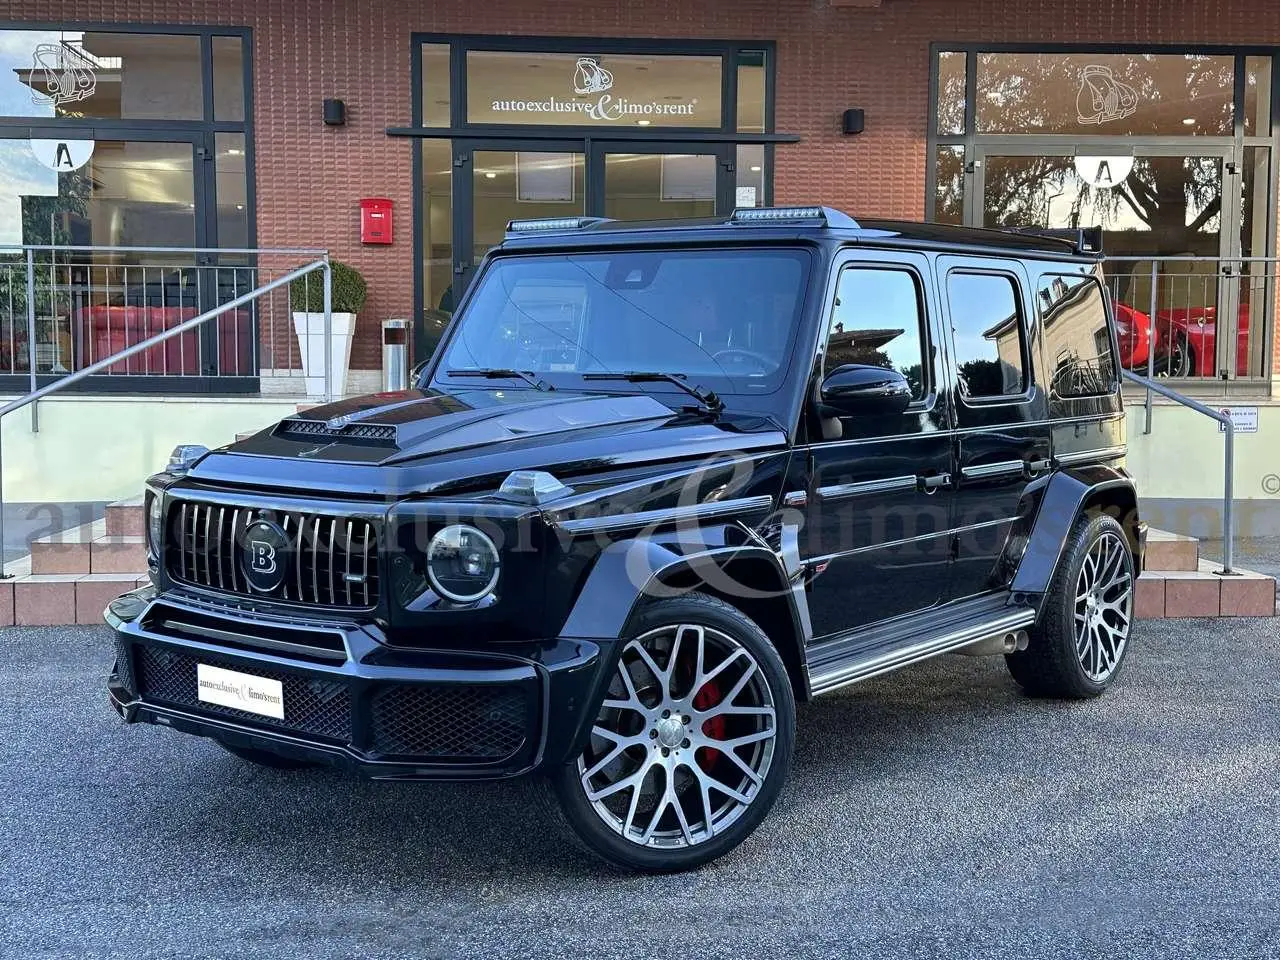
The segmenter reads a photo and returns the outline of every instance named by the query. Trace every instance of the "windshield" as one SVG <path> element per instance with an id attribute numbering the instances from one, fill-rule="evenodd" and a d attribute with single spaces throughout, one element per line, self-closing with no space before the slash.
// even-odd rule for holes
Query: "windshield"
<path id="1" fill-rule="evenodd" d="M 777 389 L 784 375 L 803 302 L 810 257 L 803 249 L 757 249 L 628 251 L 498 257 L 486 269 L 439 366 L 440 378 L 449 380 L 448 371 L 502 369 L 532 372 L 559 386 L 579 386 L 585 373 L 660 372 L 684 374 L 689 381 L 723 393 L 766 393 Z M 670 389 L 657 383 L 633 388 L 621 382 L 607 389 Z"/>

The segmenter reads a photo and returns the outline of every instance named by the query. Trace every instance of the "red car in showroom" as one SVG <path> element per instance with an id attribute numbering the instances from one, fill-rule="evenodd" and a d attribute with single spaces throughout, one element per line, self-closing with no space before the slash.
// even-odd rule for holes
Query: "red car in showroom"
<path id="1" fill-rule="evenodd" d="M 1154 370 L 1157 377 L 1216 377 L 1216 305 L 1171 308 L 1160 310 L 1156 316 L 1154 347 L 1149 315 L 1117 301 L 1115 311 L 1122 365 L 1142 373 L 1147 369 L 1149 353 L 1154 349 Z M 1237 328 L 1236 375 L 1245 377 L 1248 372 L 1250 313 L 1249 304 L 1243 301 L 1239 307 Z"/>

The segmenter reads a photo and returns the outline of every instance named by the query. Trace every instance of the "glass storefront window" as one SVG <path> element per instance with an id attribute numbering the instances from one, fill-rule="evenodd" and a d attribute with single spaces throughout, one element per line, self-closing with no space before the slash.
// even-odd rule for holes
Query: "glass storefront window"
<path id="1" fill-rule="evenodd" d="M 938 97 L 936 108 L 936 133 L 941 136 L 964 134 L 966 127 L 966 90 L 968 54 L 961 52 L 940 52 L 937 63 Z"/>
<path id="2" fill-rule="evenodd" d="M 222 247 L 249 248 L 250 242 L 245 135 L 241 133 L 220 133 L 215 135 L 215 184 L 219 242 Z"/>
<path id="3" fill-rule="evenodd" d="M 605 158 L 605 217 L 623 220 L 645 220 L 704 217 L 715 216 L 717 161 L 715 154 L 676 154 L 606 153 Z"/>
<path id="4" fill-rule="evenodd" d="M 766 151 L 763 145 L 744 145 L 736 147 L 735 208 L 754 207 L 766 206 L 765 190 L 766 162 Z"/>
<path id="5" fill-rule="evenodd" d="M 441 43 L 428 43 L 421 46 L 422 99 L 422 125 L 428 127 L 446 127 L 450 125 L 451 89 L 450 45 Z"/>
<path id="6" fill-rule="evenodd" d="M 416 360 L 425 360 L 438 344 L 455 306 L 456 299 L 453 248 L 452 182 L 453 164 L 451 141 L 427 139 L 422 142 L 422 239 L 423 325 L 421 341 L 427 352 Z"/>
<path id="7" fill-rule="evenodd" d="M 0 30 L 0 114 L 6 117 L 200 120 L 204 118 L 200 41 L 197 36 L 68 31 Z"/>
<path id="8" fill-rule="evenodd" d="M 1247 57 L 1245 61 L 1246 67 L 1244 110 L 1244 131 L 1246 136 L 1269 136 L 1271 132 L 1272 94 L 1272 60 L 1268 57 Z"/>
<path id="9" fill-rule="evenodd" d="M 979 133 L 1087 134 L 1093 136 L 1201 135 L 1226 136 L 1233 134 L 1235 58 L 1231 56 L 1156 54 L 1051 53 L 979 53 L 977 67 L 976 127 Z"/>
<path id="10" fill-rule="evenodd" d="M 936 186 L 934 220 L 939 223 L 961 225 L 964 221 L 965 150 L 964 146 L 941 146 L 937 148 L 936 163 Z"/>
<path id="11" fill-rule="evenodd" d="M 214 36 L 212 40 L 213 74 L 215 121 L 245 121 L 244 63 L 243 58 L 244 42 L 241 37 Z"/>
<path id="12" fill-rule="evenodd" d="M 765 62 L 766 55 L 764 51 L 743 51 L 737 55 L 737 106 L 736 129 L 741 132 L 764 132 L 766 127 L 766 85 Z"/>
<path id="13" fill-rule="evenodd" d="M 500 124 L 683 127 L 722 127 L 721 56 L 709 56 L 522 52 L 471 50 L 466 53 L 467 85 L 467 120 L 471 123 Z"/>
<path id="14" fill-rule="evenodd" d="M 485 253 L 502 240 L 509 220 L 579 216 L 585 212 L 585 159 L 583 154 L 541 151 L 499 151 L 477 150 L 473 155 L 474 248 L 472 254 L 474 264 L 478 264 Z"/>

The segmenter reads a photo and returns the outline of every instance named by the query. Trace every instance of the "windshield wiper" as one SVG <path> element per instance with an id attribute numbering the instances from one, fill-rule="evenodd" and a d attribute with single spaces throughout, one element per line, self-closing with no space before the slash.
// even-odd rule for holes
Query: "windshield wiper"
<path id="1" fill-rule="evenodd" d="M 553 391 L 556 387 L 537 377 L 532 371 L 523 371 L 506 368 L 484 368 L 480 369 L 452 369 L 446 371 L 446 376 L 459 378 L 510 379 L 521 379 L 536 389 L 542 391 Z"/>
<path id="2" fill-rule="evenodd" d="M 634 372 L 594 372 L 582 374 L 583 379 L 591 381 L 618 380 L 635 383 L 654 382 L 666 382 L 674 385 L 696 399 L 705 411 L 711 413 L 719 413 L 724 407 L 724 403 L 714 392 L 700 386 L 688 384 L 686 375 L 673 373 L 632 371 Z"/>

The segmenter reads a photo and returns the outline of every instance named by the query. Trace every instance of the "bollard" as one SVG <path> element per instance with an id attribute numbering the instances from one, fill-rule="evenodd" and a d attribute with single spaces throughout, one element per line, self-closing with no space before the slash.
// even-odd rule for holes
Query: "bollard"
<path id="1" fill-rule="evenodd" d="M 382 323 L 382 388 L 384 392 L 400 391 L 408 388 L 409 370 L 409 321 L 405 319 L 387 319 Z"/>

